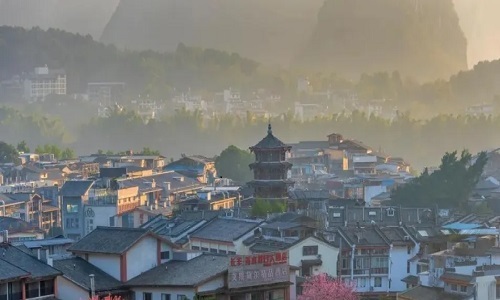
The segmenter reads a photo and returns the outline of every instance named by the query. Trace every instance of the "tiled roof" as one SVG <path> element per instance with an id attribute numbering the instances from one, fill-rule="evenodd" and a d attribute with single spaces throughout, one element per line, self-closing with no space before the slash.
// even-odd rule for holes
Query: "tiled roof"
<path id="1" fill-rule="evenodd" d="M 153 286 L 157 287 L 170 286 L 188 286 L 193 287 L 213 277 L 226 271 L 229 265 L 229 258 L 226 256 L 207 254 L 201 255 L 188 261 L 171 261 L 145 272 L 130 280 L 125 284 L 128 286 Z"/>
<path id="2" fill-rule="evenodd" d="M 473 281 L 474 277 L 470 275 L 461 274 L 457 273 L 449 272 L 445 272 L 440 278 L 441 280 L 445 281 L 449 280 L 452 281 L 458 281 L 467 282 L 469 283 Z"/>
<path id="3" fill-rule="evenodd" d="M 30 278 L 34 279 L 46 277 L 54 277 L 62 273 L 55 269 L 34 257 L 11 245 L 3 243 L 5 244 L 0 244 L 0 261 L 7 262 L 21 270 L 30 274 Z M 18 270 L 14 270 L 12 274 L 20 274 Z M 0 277 L 4 270 L 0 268 Z"/>
<path id="4" fill-rule="evenodd" d="M 68 197 L 79 197 L 83 195 L 89 190 L 93 183 L 93 181 L 83 180 L 77 180 L 73 181 L 66 181 L 63 185 L 60 192 L 60 195 Z"/>
<path id="5" fill-rule="evenodd" d="M 203 226 L 191 234 L 191 238 L 197 238 L 218 241 L 232 242 L 240 237 L 245 234 L 252 231 L 258 227 L 262 223 L 252 220 L 241 219 L 221 218 L 217 218 Z"/>
<path id="6" fill-rule="evenodd" d="M 268 127 L 268 132 L 266 136 L 254 146 L 249 148 L 252 150 L 255 149 L 264 149 L 281 148 L 285 147 L 286 148 L 291 148 L 291 147 L 285 144 L 280 140 L 273 135 L 270 123 Z"/>
<path id="7" fill-rule="evenodd" d="M 84 288 L 90 291 L 90 281 L 89 274 L 94 274 L 96 291 L 106 291 L 115 289 L 121 286 L 121 282 L 119 281 L 100 269 L 81 258 L 77 257 L 70 258 L 59 260 L 54 260 L 54 268 L 55 268 L 62 272 L 64 277 Z"/>
<path id="8" fill-rule="evenodd" d="M 29 273 L 23 270 L 8 262 L 3 260 L 0 257 L 0 281 L 6 280 L 13 280 L 24 277 L 29 277 Z"/>
<path id="9" fill-rule="evenodd" d="M 254 244 L 250 248 L 253 254 L 254 253 L 261 253 L 278 251 L 287 249 L 293 244 L 291 243 L 290 243 L 279 241 L 265 239 L 261 238 L 262 239 L 257 239 Z"/>
<path id="10" fill-rule="evenodd" d="M 0 217 L 0 231 L 7 230 L 9 231 L 9 233 L 30 232 L 44 232 L 41 230 L 36 228 L 25 221 L 20 219 L 8 217 Z"/>
<path id="11" fill-rule="evenodd" d="M 407 276 L 400 281 L 402 281 L 409 284 L 416 285 L 417 285 L 419 281 L 419 277 L 414 275 L 409 275 Z"/>
<path id="12" fill-rule="evenodd" d="M 105 227 L 101 227 L 99 226 L 80 240 L 68 248 L 68 251 L 75 252 L 101 253 L 112 254 L 121 254 L 125 252 L 143 237 L 150 233 L 149 229 L 135 228 Z"/>
<path id="13" fill-rule="evenodd" d="M 466 299 L 466 296 L 462 295 L 456 295 L 445 293 L 442 288 L 437 288 L 421 286 L 416 287 L 408 290 L 399 294 L 399 299 L 410 300 L 437 300 L 435 299 L 444 300 L 453 300 Z"/>
<path id="14" fill-rule="evenodd" d="M 179 173 L 172 171 L 163 172 L 155 174 L 148 176 L 139 177 L 135 178 L 123 179 L 118 180 L 120 187 L 129 187 L 138 186 L 140 192 L 151 189 L 151 182 L 154 180 L 156 184 L 156 188 L 161 188 L 162 184 L 166 182 L 170 182 L 170 192 L 174 192 L 192 189 L 198 189 L 203 187 L 204 185 L 199 182 L 195 179 L 187 177 Z"/>

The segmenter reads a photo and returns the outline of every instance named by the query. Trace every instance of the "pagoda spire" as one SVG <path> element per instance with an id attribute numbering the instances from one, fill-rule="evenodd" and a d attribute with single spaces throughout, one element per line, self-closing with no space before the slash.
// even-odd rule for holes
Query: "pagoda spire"
<path id="1" fill-rule="evenodd" d="M 271 135 L 272 133 L 272 129 L 270 121 L 269 120 L 268 127 L 268 132 L 267 130 L 268 135 Z"/>

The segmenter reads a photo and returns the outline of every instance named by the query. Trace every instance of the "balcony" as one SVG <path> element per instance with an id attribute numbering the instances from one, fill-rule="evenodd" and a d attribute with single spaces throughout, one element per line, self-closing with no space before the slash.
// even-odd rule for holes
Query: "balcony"
<path id="1" fill-rule="evenodd" d="M 384 267 L 385 268 L 372 268 L 371 270 L 371 274 L 388 274 L 388 268 Z"/>
<path id="2" fill-rule="evenodd" d="M 118 196 L 116 191 L 112 191 L 107 189 L 93 189 L 89 191 L 88 205 L 101 206 L 103 206 L 116 205 L 118 201 Z"/>

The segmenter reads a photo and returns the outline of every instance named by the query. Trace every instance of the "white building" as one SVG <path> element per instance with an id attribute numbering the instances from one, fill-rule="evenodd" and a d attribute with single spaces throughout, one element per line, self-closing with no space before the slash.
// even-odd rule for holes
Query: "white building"
<path id="1" fill-rule="evenodd" d="M 48 95 L 52 94 L 61 95 L 66 95 L 67 91 L 66 86 L 67 84 L 66 79 L 66 75 L 64 70 L 51 70 L 46 66 L 42 67 L 35 68 L 34 72 L 28 75 L 24 82 L 24 97 L 27 99 L 44 99 Z"/>

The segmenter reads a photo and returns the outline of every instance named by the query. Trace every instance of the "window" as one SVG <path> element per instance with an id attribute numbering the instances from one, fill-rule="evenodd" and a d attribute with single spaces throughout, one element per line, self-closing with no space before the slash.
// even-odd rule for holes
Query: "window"
<path id="1" fill-rule="evenodd" d="M 457 284 L 451 284 L 451 290 L 453 291 L 457 291 L 458 289 L 458 288 Z"/>
<path id="2" fill-rule="evenodd" d="M 382 287 L 382 278 L 380 277 L 375 277 L 374 280 L 374 287 Z"/>
<path id="3" fill-rule="evenodd" d="M 68 204 L 66 206 L 66 212 L 69 213 L 78 213 L 78 205 L 74 205 Z"/>
<path id="4" fill-rule="evenodd" d="M 210 248 L 210 252 L 212 253 L 216 253 L 219 251 L 217 250 L 218 249 Z"/>
<path id="5" fill-rule="evenodd" d="M 304 256 L 313 255 L 317 255 L 318 253 L 318 247 L 317 245 L 315 246 L 304 246 L 303 249 L 303 254 Z"/>
<path id="6" fill-rule="evenodd" d="M 219 253 L 222 254 L 227 254 L 227 252 L 228 251 L 224 250 L 219 249 Z"/>
<path id="7" fill-rule="evenodd" d="M 143 295 L 143 300 L 152 300 L 152 293 L 148 292 L 144 292 Z"/>
<path id="8" fill-rule="evenodd" d="M 206 252 L 210 251 L 209 250 L 209 249 L 205 247 L 201 247 L 201 251 Z"/>
<path id="9" fill-rule="evenodd" d="M 236 252 L 234 251 L 228 251 L 228 254 L 231 255 L 236 255 Z"/>
<path id="10" fill-rule="evenodd" d="M 161 258 L 162 260 L 166 259 L 170 259 L 170 252 L 168 251 L 162 251 L 161 254 Z"/>
<path id="11" fill-rule="evenodd" d="M 109 223 L 111 227 L 114 227 L 115 226 L 114 221 L 115 221 L 114 217 L 110 217 L 109 219 Z"/>
<path id="12" fill-rule="evenodd" d="M 410 273 L 410 263 L 408 260 L 407 265 L 407 273 Z"/>
<path id="13" fill-rule="evenodd" d="M 366 287 L 366 283 L 367 279 L 365 278 L 358 278 L 356 282 L 356 286 L 359 288 L 363 288 Z"/>
<path id="14" fill-rule="evenodd" d="M 196 246 L 192 246 L 192 250 L 200 250 L 200 247 Z"/>
<path id="15" fill-rule="evenodd" d="M 161 300 L 171 300 L 171 295 L 169 294 L 161 294 Z"/>
<path id="16" fill-rule="evenodd" d="M 54 293 L 54 284 L 53 280 L 49 280 L 45 281 L 41 281 L 40 284 L 40 296 L 53 295 Z"/>
<path id="17" fill-rule="evenodd" d="M 460 288 L 460 292 L 465 293 L 467 292 L 467 286 L 461 285 Z"/>
<path id="18" fill-rule="evenodd" d="M 185 295 L 177 295 L 177 300 L 188 300 L 187 296 Z"/>

